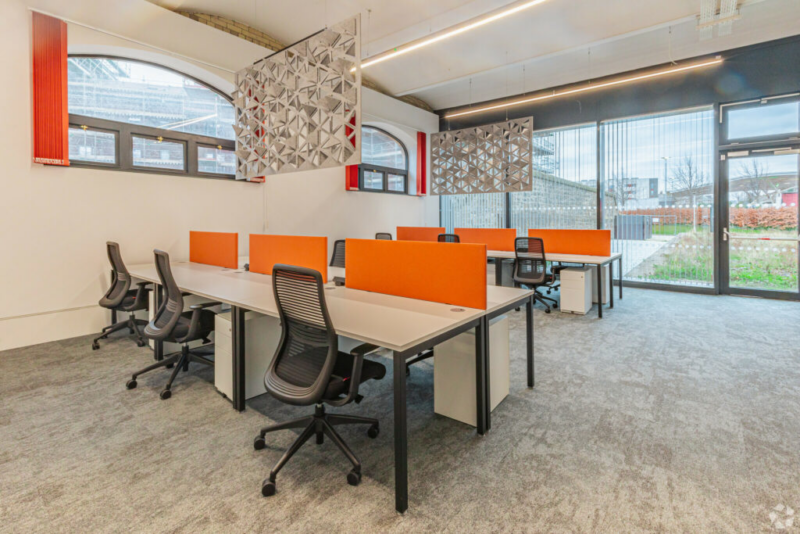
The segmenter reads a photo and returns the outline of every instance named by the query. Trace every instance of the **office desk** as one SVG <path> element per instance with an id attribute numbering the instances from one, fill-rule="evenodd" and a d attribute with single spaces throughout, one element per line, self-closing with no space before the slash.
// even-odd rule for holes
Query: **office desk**
<path id="1" fill-rule="evenodd" d="M 473 328 L 476 341 L 476 395 L 479 435 L 491 428 L 491 414 L 488 408 L 488 320 L 522 305 L 526 305 L 528 386 L 534 387 L 533 357 L 533 292 L 514 288 L 487 286 L 487 310 L 480 310 L 368 292 L 326 284 L 326 299 L 331 319 L 337 334 L 393 350 L 395 482 L 396 509 L 403 513 L 408 506 L 406 383 L 406 359 Z M 234 409 L 245 410 L 244 316 L 247 309 L 278 318 L 278 310 L 273 293 L 271 276 L 192 263 L 172 263 L 172 272 L 179 290 L 231 305 L 234 386 L 233 397 Z M 158 276 L 154 265 L 136 265 L 128 268 L 131 276 L 155 283 L 156 307 L 162 299 Z M 162 344 L 156 343 L 156 358 L 162 357 Z"/>
<path id="2" fill-rule="evenodd" d="M 610 265 L 610 275 L 612 280 L 609 298 L 610 309 L 614 307 L 613 275 L 613 263 L 618 261 L 619 277 L 619 295 L 620 301 L 623 297 L 622 253 L 613 253 L 609 256 L 596 256 L 550 253 L 546 253 L 546 258 L 548 262 L 555 262 L 588 265 L 594 265 L 596 271 L 598 292 L 597 296 L 598 302 L 598 317 L 602 319 L 603 315 L 602 293 L 603 283 L 603 276 L 602 272 L 605 265 Z M 511 251 L 493 251 L 489 250 L 486 257 L 497 260 L 511 260 L 515 259 L 515 252 Z M 496 261 L 495 270 L 495 281 L 496 285 L 502 285 L 502 270 Z"/>

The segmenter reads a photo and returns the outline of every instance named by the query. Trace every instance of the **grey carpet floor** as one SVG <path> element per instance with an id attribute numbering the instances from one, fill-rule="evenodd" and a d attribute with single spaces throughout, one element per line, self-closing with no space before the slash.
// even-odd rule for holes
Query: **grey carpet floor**
<path id="1" fill-rule="evenodd" d="M 359 488 L 346 484 L 347 461 L 329 441 L 320 447 L 309 442 L 279 475 L 277 496 L 261 498 L 260 483 L 296 435 L 292 430 L 270 435 L 267 450 L 254 452 L 251 441 L 261 426 L 307 414 L 309 409 L 284 406 L 267 396 L 252 400 L 242 415 L 215 392 L 210 372 L 197 367 L 179 377 L 169 402 L 157 397 L 167 376 L 163 371 L 140 378 L 138 390 L 125 390 L 126 375 L 152 361 L 151 351 L 118 337 L 92 352 L 88 336 L 0 353 L 0 532 L 422 532 L 771 532 L 800 510 L 800 304 L 743 298 L 702 296 L 630 289 L 605 319 L 536 312 L 536 388 L 525 388 L 523 313 L 512 313 L 512 375 L 510 396 L 494 411 L 492 432 L 479 438 L 471 428 L 433 413 L 432 365 L 414 367 L 408 385 L 409 412 L 410 508 L 403 516 L 394 513 L 391 375 L 365 386 L 365 402 L 338 411 L 379 417 L 383 429 L 377 440 L 368 439 L 363 428 L 343 427 L 341 433 L 362 460 L 365 476 Z"/>

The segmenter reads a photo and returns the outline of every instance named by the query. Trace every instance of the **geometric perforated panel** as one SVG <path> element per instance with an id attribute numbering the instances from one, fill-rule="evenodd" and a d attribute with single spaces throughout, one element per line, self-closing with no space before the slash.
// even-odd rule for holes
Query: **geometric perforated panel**
<path id="1" fill-rule="evenodd" d="M 234 127 L 237 144 L 237 179 L 247 179 L 269 175 L 357 164 L 361 163 L 361 119 L 360 14 L 322 31 L 282 51 L 263 59 L 236 73 L 233 103 L 237 111 L 237 123 Z"/>
<path id="2" fill-rule="evenodd" d="M 533 117 L 509 121 L 454 131 L 439 132 L 431 135 L 431 195 L 473 194 L 503 192 L 532 191 L 532 143 Z"/>

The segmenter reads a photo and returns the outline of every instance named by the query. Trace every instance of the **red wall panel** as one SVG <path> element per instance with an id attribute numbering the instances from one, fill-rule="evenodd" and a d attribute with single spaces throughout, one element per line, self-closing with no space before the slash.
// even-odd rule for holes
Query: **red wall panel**
<path id="1" fill-rule="evenodd" d="M 34 163 L 68 166 L 69 162 L 67 70 L 67 27 L 65 22 L 49 16 L 34 12 L 32 21 L 33 93 Z"/>
<path id="2" fill-rule="evenodd" d="M 417 132 L 417 164 L 416 181 L 417 185 L 416 192 L 417 196 L 422 196 L 427 194 L 427 178 L 426 174 L 427 170 L 427 150 L 426 133 L 422 132 Z"/>

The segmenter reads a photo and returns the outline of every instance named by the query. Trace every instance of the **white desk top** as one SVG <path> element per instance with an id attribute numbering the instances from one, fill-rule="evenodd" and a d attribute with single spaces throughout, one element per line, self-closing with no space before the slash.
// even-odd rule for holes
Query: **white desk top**
<path id="1" fill-rule="evenodd" d="M 613 253 L 609 256 L 596 256 L 552 253 L 545 253 L 547 261 L 554 262 L 574 263 L 583 264 L 599 265 L 617 260 L 621 255 L 621 253 Z M 487 253 L 487 258 L 514 259 L 516 254 L 512 251 L 495 251 L 489 250 Z"/>
<path id="2" fill-rule="evenodd" d="M 491 286 L 487 287 L 488 306 L 486 311 L 338 287 L 328 284 L 326 288 L 326 298 L 331 319 L 338 334 L 396 351 L 401 351 L 465 324 L 474 319 L 531 294 L 528 290 Z M 274 299 L 271 276 L 187 262 L 171 264 L 172 272 L 179 287 L 183 291 L 274 317 L 278 316 L 277 306 Z M 133 277 L 158 283 L 159 281 L 154 265 L 135 265 L 127 268 Z"/>

